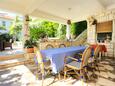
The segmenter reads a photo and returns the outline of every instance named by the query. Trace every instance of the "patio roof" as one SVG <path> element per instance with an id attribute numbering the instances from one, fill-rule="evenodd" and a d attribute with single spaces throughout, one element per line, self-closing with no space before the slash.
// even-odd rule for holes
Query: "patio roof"
<path id="1" fill-rule="evenodd" d="M 25 15 L 25 14 L 29 14 L 29 15 L 37 17 L 46 19 L 59 22 L 64 23 L 66 23 L 67 20 L 70 19 L 74 22 L 84 20 L 88 18 L 86 17 L 90 17 L 89 16 L 97 14 L 107 10 L 113 10 L 115 7 L 115 0 L 0 0 L 0 9 L 2 9 L 8 11 L 19 13 Z"/>

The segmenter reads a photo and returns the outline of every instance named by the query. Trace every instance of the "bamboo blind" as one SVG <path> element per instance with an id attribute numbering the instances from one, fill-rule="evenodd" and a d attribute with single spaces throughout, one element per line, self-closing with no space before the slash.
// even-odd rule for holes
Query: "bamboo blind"
<path id="1" fill-rule="evenodd" d="M 112 32 L 112 21 L 106 21 L 108 22 L 97 23 L 97 30 L 96 28 L 97 33 L 101 33 Z"/>

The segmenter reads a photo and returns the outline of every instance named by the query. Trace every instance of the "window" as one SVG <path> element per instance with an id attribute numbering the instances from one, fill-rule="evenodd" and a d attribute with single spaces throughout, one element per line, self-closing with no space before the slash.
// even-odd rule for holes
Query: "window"
<path id="1" fill-rule="evenodd" d="M 99 33 L 97 34 L 97 38 L 98 42 L 103 42 L 107 40 L 107 39 L 112 40 L 112 32 L 107 32 L 109 33 Z"/>

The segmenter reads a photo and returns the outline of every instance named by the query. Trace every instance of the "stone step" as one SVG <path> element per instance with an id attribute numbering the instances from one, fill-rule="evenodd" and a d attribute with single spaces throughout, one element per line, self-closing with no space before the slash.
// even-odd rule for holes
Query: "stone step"
<path id="1" fill-rule="evenodd" d="M 19 65 L 23 65 L 31 63 L 33 63 L 33 61 L 31 60 L 27 60 L 24 58 L 16 58 L 18 59 L 14 59 L 5 61 L 0 61 L 0 69 L 2 69 L 15 66 Z"/>
<path id="2" fill-rule="evenodd" d="M 17 59 L 12 59 L 8 60 L 0 61 L 0 65 L 13 63 L 17 62 L 21 62 L 27 60 L 24 58 L 15 58 Z"/>
<path id="3" fill-rule="evenodd" d="M 0 61 L 2 61 L 14 59 L 21 58 L 25 58 L 24 55 L 26 54 L 23 53 L 21 54 L 17 54 L 13 55 L 15 54 L 12 55 L 0 56 Z"/>

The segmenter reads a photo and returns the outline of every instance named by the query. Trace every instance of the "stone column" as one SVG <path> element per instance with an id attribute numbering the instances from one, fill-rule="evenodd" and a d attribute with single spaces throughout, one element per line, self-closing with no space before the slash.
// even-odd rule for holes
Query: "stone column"
<path id="1" fill-rule="evenodd" d="M 26 15 L 24 17 L 23 24 L 24 22 L 23 29 L 23 46 L 25 41 L 25 40 L 29 39 L 29 17 L 30 16 Z"/>
<path id="2" fill-rule="evenodd" d="M 113 21 L 113 26 L 112 30 L 113 28 L 112 33 L 112 42 L 114 42 L 115 44 L 115 18 Z"/>
<path id="3" fill-rule="evenodd" d="M 112 37 L 113 49 L 113 56 L 115 60 L 115 18 L 113 21 L 113 26 Z"/>
<path id="4" fill-rule="evenodd" d="M 96 25 L 92 25 L 93 19 L 92 18 L 88 18 L 87 23 L 87 42 L 91 44 L 95 44 L 97 42 L 96 31 Z"/>
<path id="5" fill-rule="evenodd" d="M 67 21 L 66 32 L 66 36 L 67 40 L 69 40 L 71 35 L 70 33 L 70 29 L 71 21 L 69 20 Z"/>

